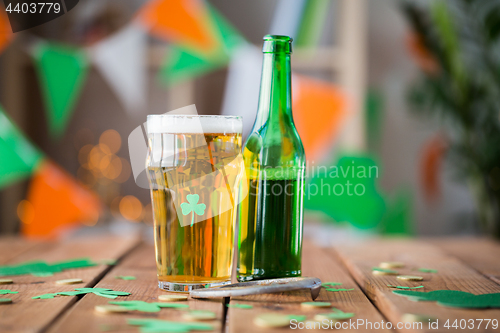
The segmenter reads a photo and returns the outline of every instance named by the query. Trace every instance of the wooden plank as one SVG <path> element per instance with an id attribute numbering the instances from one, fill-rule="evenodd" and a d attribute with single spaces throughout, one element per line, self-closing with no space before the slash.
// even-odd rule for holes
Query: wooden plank
<path id="1" fill-rule="evenodd" d="M 57 297 L 53 299 L 32 299 L 33 296 L 49 293 L 74 290 L 74 288 L 91 287 L 111 268 L 107 265 L 99 265 L 94 267 L 64 271 L 48 277 L 36 277 L 29 275 L 12 277 L 15 283 L 4 288 L 19 292 L 18 294 L 6 295 L 13 300 L 13 304 L 5 305 L 0 307 L 0 332 L 39 332 L 44 330 L 64 311 L 77 301 L 78 297 Z M 88 257 L 93 260 L 112 259 L 119 259 L 137 245 L 140 240 L 136 237 L 93 237 L 72 239 L 59 243 L 47 243 L 27 251 L 11 260 L 9 264 L 35 260 L 44 260 L 50 262 L 84 257 Z M 81 278 L 85 283 L 69 286 L 56 285 L 55 281 L 68 278 Z"/>
<path id="2" fill-rule="evenodd" d="M 14 237 L 0 237 L 0 264 L 3 264 L 29 250 L 36 246 L 40 246 L 41 242 L 28 240 L 22 238 Z"/>
<path id="3" fill-rule="evenodd" d="M 409 286 L 422 285 L 426 287 L 421 291 L 444 290 L 457 290 L 480 294 L 500 292 L 500 286 L 477 272 L 457 259 L 444 253 L 436 247 L 422 242 L 411 240 L 382 240 L 335 247 L 339 256 L 356 280 L 380 311 L 395 325 L 401 322 L 403 314 L 409 313 L 429 315 L 439 319 L 439 329 L 429 329 L 428 325 L 424 325 L 422 330 L 410 329 L 405 331 L 432 332 L 450 332 L 442 326 L 449 320 L 452 324 L 455 319 L 500 319 L 500 309 L 478 310 L 456 309 L 442 307 L 433 302 L 413 302 L 404 297 L 392 293 L 392 289 L 388 288 L 387 284 Z M 425 281 L 411 283 L 397 280 L 395 276 L 373 276 L 371 267 L 377 267 L 381 261 L 396 261 L 405 263 L 406 267 L 399 270 L 400 274 L 407 274 L 423 276 Z M 418 268 L 428 268 L 437 269 L 439 273 L 422 273 L 417 271 Z M 493 331 L 490 324 L 489 330 L 484 330 L 484 325 L 475 331 Z"/>
<path id="4" fill-rule="evenodd" d="M 138 300 L 150 302 L 156 302 L 159 295 L 168 293 L 159 289 L 157 280 L 154 247 L 150 245 L 144 245 L 136 250 L 104 277 L 95 287 L 108 288 L 121 291 L 130 292 L 130 296 L 117 298 L 116 300 Z M 149 318 L 182 321 L 180 310 L 165 308 L 156 313 L 149 313 L 133 312 L 126 315 L 120 314 L 101 315 L 95 313 L 94 306 L 107 304 L 111 300 L 93 295 L 87 295 L 65 314 L 50 328 L 49 332 L 71 333 L 82 333 L 101 332 L 100 325 L 107 325 L 122 330 L 131 329 L 126 324 L 126 318 Z M 191 309 L 212 311 L 216 313 L 218 319 L 206 323 L 214 325 L 216 331 L 221 331 L 222 327 L 223 309 L 222 299 L 212 301 L 189 299 L 187 303 Z M 116 278 L 116 276 L 135 276 L 137 280 L 126 281 Z"/>
<path id="5" fill-rule="evenodd" d="M 338 262 L 331 253 L 314 245 L 312 241 L 305 240 L 303 246 L 302 268 L 304 276 L 318 277 L 324 282 L 339 282 L 343 284 L 337 288 L 355 288 L 355 291 L 328 292 L 323 287 L 316 301 L 331 302 L 332 306 L 345 312 L 352 312 L 356 314 L 352 321 L 362 320 L 373 322 L 380 322 L 384 319 L 378 311 L 371 303 L 348 273 Z M 264 332 L 281 332 L 285 329 L 263 329 L 254 325 L 253 320 L 257 315 L 270 312 L 284 314 L 291 314 L 306 315 L 308 320 L 313 320 L 315 314 L 330 312 L 330 308 L 306 310 L 302 308 L 299 303 L 313 301 L 308 291 L 282 293 L 231 298 L 230 303 L 237 303 L 253 305 L 253 309 L 230 308 L 228 312 L 228 324 L 229 332 L 253 332 L 258 330 Z M 384 329 L 366 329 L 358 330 L 351 327 L 342 331 L 384 332 Z"/>
<path id="6" fill-rule="evenodd" d="M 485 275 L 500 285 L 500 243 L 488 238 L 440 238 L 428 240 L 430 243 L 440 248 L 445 252 L 457 258 L 478 271 L 482 274 Z"/>

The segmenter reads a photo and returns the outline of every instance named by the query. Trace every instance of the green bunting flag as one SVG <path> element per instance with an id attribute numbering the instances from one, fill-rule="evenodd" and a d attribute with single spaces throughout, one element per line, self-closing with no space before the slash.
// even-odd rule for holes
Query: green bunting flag
<path id="1" fill-rule="evenodd" d="M 35 63 L 39 76 L 45 101 L 50 133 L 54 138 L 60 138 L 63 134 L 70 119 L 75 103 L 84 83 L 89 65 L 84 52 L 76 48 L 50 43 L 41 43 L 37 48 L 35 52 Z"/>
<path id="2" fill-rule="evenodd" d="M 217 10 L 210 6 L 209 11 L 214 33 L 218 37 L 219 45 L 216 51 L 206 54 L 192 50 L 182 46 L 171 45 L 164 63 L 159 73 L 160 81 L 168 85 L 173 85 L 188 79 L 199 76 L 222 67 L 228 63 L 231 55 L 236 48 L 245 43 L 245 39 L 240 34 Z"/>
<path id="3" fill-rule="evenodd" d="M 329 9 L 331 4 L 329 1 L 319 0 L 308 0 L 305 7 L 304 14 L 303 14 L 295 45 L 298 47 L 316 47 L 321 36 Z"/>
<path id="4" fill-rule="evenodd" d="M 27 140 L 20 131 L 7 116 L 0 106 L 0 162 L 0 189 L 22 179 L 27 178 L 35 170 L 42 158 L 43 154 Z"/>

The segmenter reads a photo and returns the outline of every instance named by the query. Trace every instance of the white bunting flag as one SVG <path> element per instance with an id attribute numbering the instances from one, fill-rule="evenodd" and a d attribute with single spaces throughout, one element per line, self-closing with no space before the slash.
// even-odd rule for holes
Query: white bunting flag
<path id="1" fill-rule="evenodd" d="M 130 24 L 108 38 L 91 47 L 88 51 L 93 62 L 108 82 L 127 111 L 132 115 L 145 108 L 146 100 L 146 92 L 147 70 L 146 66 L 147 36 L 140 26 L 136 24 Z"/>
<path id="2" fill-rule="evenodd" d="M 246 44 L 235 50 L 229 66 L 222 108 L 222 114 L 227 115 L 238 115 L 243 117 L 243 136 L 247 137 L 251 130 L 256 116 L 258 104 L 260 83 L 262 67 L 262 54 L 259 48 Z"/>

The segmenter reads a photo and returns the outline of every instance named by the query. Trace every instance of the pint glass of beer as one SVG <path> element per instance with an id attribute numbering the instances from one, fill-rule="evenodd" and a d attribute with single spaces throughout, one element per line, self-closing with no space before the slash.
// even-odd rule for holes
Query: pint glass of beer
<path id="1" fill-rule="evenodd" d="M 149 115 L 147 121 L 148 145 L 147 169 L 153 209 L 156 259 L 159 287 L 164 290 L 186 292 L 193 289 L 224 285 L 231 282 L 234 233 L 239 182 L 245 174 L 241 154 L 241 143 L 242 122 L 241 117 L 228 116 L 170 115 Z"/>

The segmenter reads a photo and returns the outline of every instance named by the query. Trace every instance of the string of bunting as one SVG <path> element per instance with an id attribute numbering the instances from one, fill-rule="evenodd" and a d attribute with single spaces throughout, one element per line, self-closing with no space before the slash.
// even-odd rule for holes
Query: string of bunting
<path id="1" fill-rule="evenodd" d="M 9 163 L 0 163 L 0 189 L 31 177 L 31 181 L 28 188 L 27 200 L 23 200 L 18 206 L 18 214 L 23 223 L 22 231 L 25 236 L 57 236 L 56 232 L 62 232 L 61 227 L 69 227 L 81 221 L 97 221 L 101 210 L 101 203 L 97 196 L 91 191 L 83 187 L 69 174 L 63 170 L 47 157 L 24 136 L 0 107 L 0 160 L 9 160 Z"/>
<path id="2" fill-rule="evenodd" d="M 94 65 L 107 82 L 129 115 L 133 116 L 146 107 L 147 68 L 146 64 L 148 40 L 148 36 L 153 36 L 170 43 L 170 47 L 159 73 L 159 81 L 169 86 L 227 65 L 236 46 L 246 42 L 244 38 L 215 8 L 200 0 L 154 0 L 146 3 L 139 11 L 135 19 L 112 35 L 92 45 L 84 47 L 71 46 L 30 36 L 27 40 L 26 48 L 34 60 L 42 90 L 49 127 L 49 132 L 54 139 L 60 139 L 64 134 L 85 83 L 90 64 Z M 0 36 L 0 51 L 3 46 L 3 36 Z M 2 19 L 0 15 L 0 29 L 2 24 Z"/>

